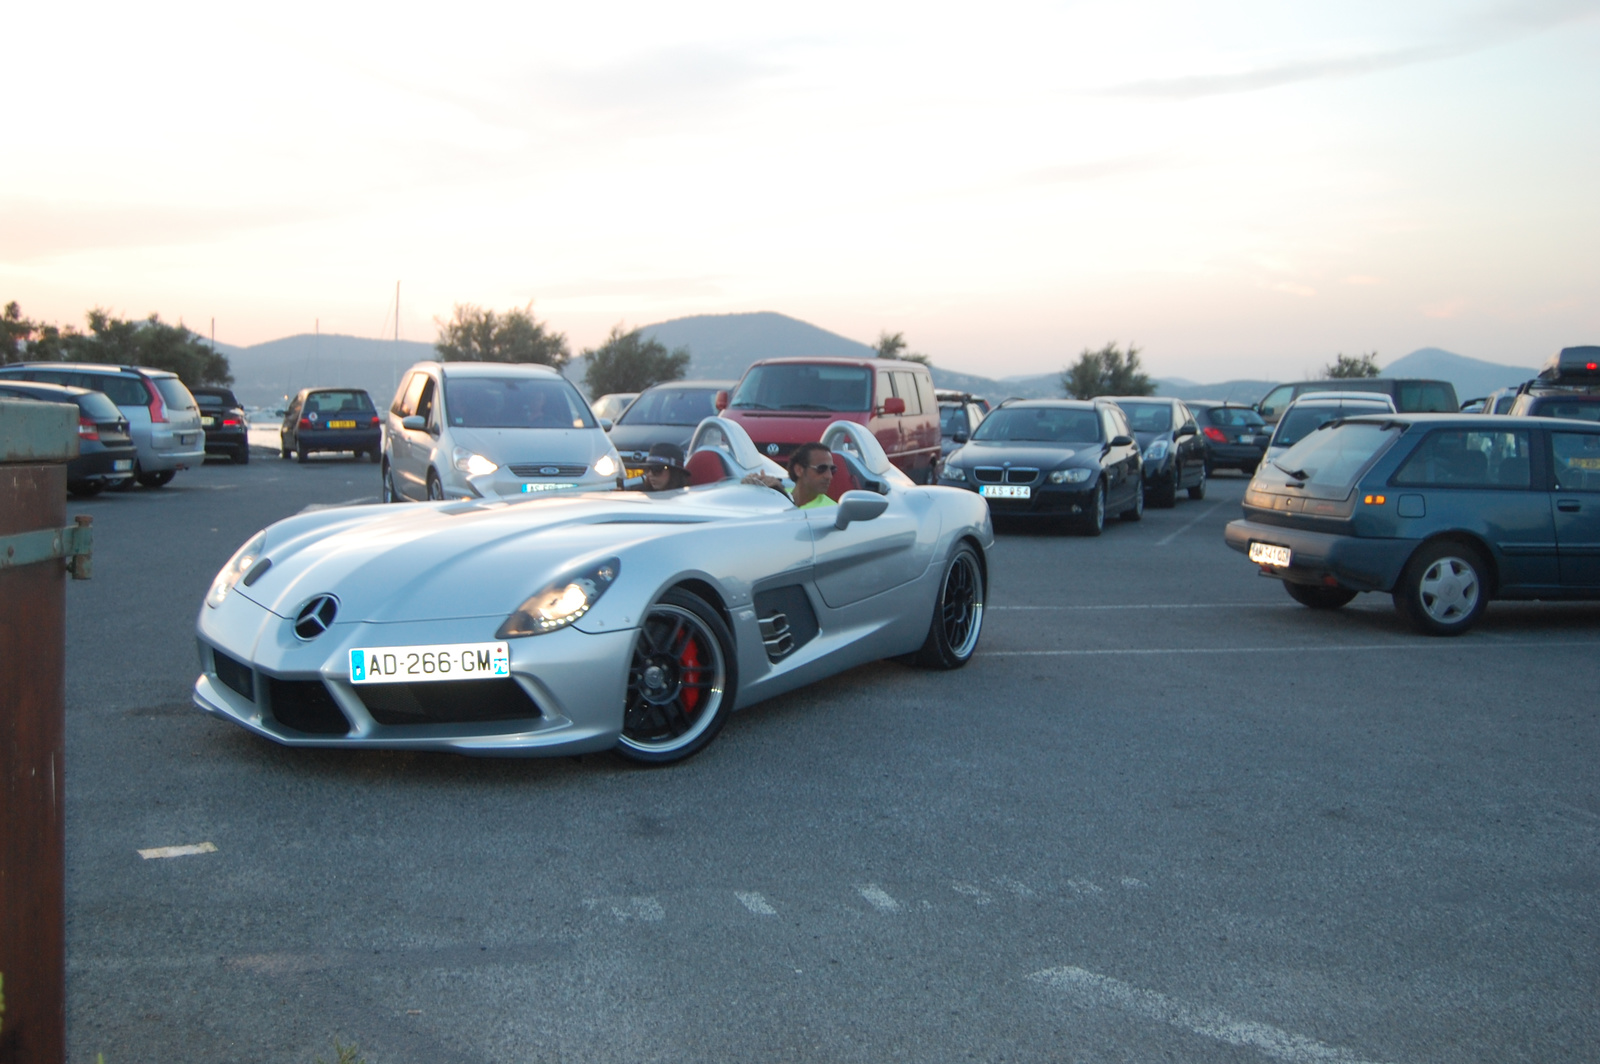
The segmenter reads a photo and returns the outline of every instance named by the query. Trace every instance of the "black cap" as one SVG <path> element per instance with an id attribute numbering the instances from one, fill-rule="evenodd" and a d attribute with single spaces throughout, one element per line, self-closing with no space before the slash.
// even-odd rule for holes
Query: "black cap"
<path id="1" fill-rule="evenodd" d="M 646 465 L 655 465 L 659 464 L 681 470 L 685 468 L 685 458 L 683 450 L 680 446 L 669 442 L 655 444 L 651 447 Z"/>

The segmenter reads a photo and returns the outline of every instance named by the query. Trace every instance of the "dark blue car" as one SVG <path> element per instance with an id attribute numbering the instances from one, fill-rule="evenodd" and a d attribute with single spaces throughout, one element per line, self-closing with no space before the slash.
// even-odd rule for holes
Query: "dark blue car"
<path id="1" fill-rule="evenodd" d="M 1227 525 L 1226 542 L 1261 567 L 1261 574 L 1281 580 L 1291 597 L 1312 608 L 1336 609 L 1364 591 L 1391 592 L 1397 609 L 1421 632 L 1451 636 L 1471 628 L 1491 599 L 1600 599 L 1600 423 L 1534 417 L 1403 414 L 1366 416 L 1328 423 L 1258 471 L 1245 494 L 1243 518 Z"/>

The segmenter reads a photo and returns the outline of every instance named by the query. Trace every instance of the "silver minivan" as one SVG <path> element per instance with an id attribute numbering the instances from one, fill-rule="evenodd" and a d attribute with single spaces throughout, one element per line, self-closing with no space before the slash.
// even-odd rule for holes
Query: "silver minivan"
<path id="1" fill-rule="evenodd" d="M 24 362 L 0 367 L 0 375 L 94 390 L 106 394 L 126 418 L 136 450 L 134 479 L 144 487 L 159 488 L 170 482 L 176 471 L 205 464 L 205 435 L 197 403 L 183 382 L 173 372 L 143 367 L 87 363 Z"/>
<path id="2" fill-rule="evenodd" d="M 537 363 L 429 362 L 414 364 L 402 380 L 387 415 L 382 458 L 382 493 L 384 501 L 529 496 L 533 494 L 620 489 L 624 475 L 620 457 L 577 389 L 555 370 Z"/>

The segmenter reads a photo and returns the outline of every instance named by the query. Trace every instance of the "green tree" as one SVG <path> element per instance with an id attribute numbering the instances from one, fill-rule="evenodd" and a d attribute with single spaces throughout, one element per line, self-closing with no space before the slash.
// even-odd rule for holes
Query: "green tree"
<path id="1" fill-rule="evenodd" d="M 1327 379 L 1375 378 L 1381 374 L 1376 361 L 1378 353 L 1374 351 L 1357 357 L 1347 356 L 1341 353 L 1336 356 L 1336 360 L 1324 367 L 1323 377 Z"/>
<path id="2" fill-rule="evenodd" d="M 531 301 L 522 308 L 514 308 L 503 315 L 471 304 L 456 304 L 450 321 L 435 319 L 438 332 L 435 349 L 442 361 L 477 361 L 545 364 L 561 370 L 572 359 L 565 335 L 554 331 L 533 317 Z"/>
<path id="3" fill-rule="evenodd" d="M 1140 349 L 1132 345 L 1124 352 L 1113 341 L 1096 351 L 1084 349 L 1077 361 L 1063 370 L 1060 377 L 1060 384 L 1065 394 L 1072 398 L 1085 399 L 1103 395 L 1140 396 L 1154 394 L 1155 385 L 1142 370 L 1139 359 Z"/>
<path id="4" fill-rule="evenodd" d="M 880 332 L 880 336 L 874 347 L 877 357 L 896 360 L 908 361 L 930 366 L 932 365 L 930 357 L 925 354 L 909 351 L 903 332 L 890 333 L 885 330 Z"/>
<path id="5" fill-rule="evenodd" d="M 33 322 L 22 317 L 19 304 L 15 301 L 10 301 L 0 312 L 0 364 L 21 361 L 26 358 L 27 345 L 37 328 Z"/>
<path id="6" fill-rule="evenodd" d="M 592 397 L 621 392 L 637 392 L 660 382 L 683 379 L 691 356 L 686 346 L 669 351 L 665 345 L 654 339 L 644 339 L 639 328 L 626 332 L 619 323 L 611 331 L 606 342 L 598 348 L 583 350 L 585 387 Z"/>

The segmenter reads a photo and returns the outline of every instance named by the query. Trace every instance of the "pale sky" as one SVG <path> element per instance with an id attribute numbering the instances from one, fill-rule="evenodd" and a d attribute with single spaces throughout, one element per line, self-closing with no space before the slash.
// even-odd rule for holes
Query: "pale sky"
<path id="1" fill-rule="evenodd" d="M 1426 345 L 1503 363 L 1536 364 L 1558 346 L 1600 341 L 1600 0 L 1341 2 L 828 3 L 508 4 L 14 5 L 6 13 L 7 166 L 0 170 L 0 294 L 33 318 L 77 323 L 94 304 L 140 318 L 153 311 L 239 345 L 310 331 L 392 337 L 395 281 L 401 281 L 400 337 L 429 342 L 456 301 L 504 309 L 525 303 L 579 348 L 599 343 L 614 322 L 638 325 L 691 314 L 776 310 L 868 343 L 889 328 L 948 368 L 995 375 L 1056 370 L 1086 346 L 1135 341 L 1158 376 L 1291 378 L 1345 353 L 1378 350 L 1381 362 Z"/>

